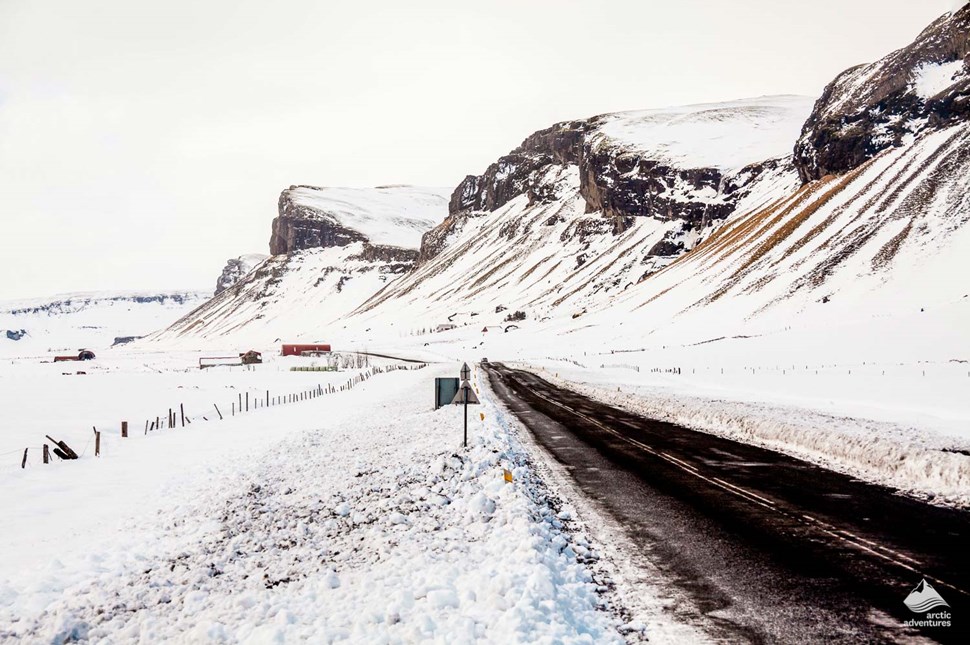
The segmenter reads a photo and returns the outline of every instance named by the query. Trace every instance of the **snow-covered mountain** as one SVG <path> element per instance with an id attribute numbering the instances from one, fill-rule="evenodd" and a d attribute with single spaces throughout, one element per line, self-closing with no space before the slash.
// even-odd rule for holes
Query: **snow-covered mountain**
<path id="1" fill-rule="evenodd" d="M 322 336 L 325 327 L 360 304 L 390 281 L 410 270 L 415 262 L 422 233 L 440 221 L 447 211 L 447 190 L 406 186 L 387 186 L 372 188 L 319 188 L 294 185 L 280 195 L 278 217 L 273 221 L 270 249 L 273 255 L 201 306 L 185 315 L 168 329 L 147 339 L 149 343 L 175 344 L 270 343 L 278 339 L 312 340 Z"/>
<path id="2" fill-rule="evenodd" d="M 100 349 L 138 337 L 147 335 L 168 325 L 206 300 L 210 294 L 196 291 L 174 291 L 161 293 L 83 293 L 65 294 L 44 298 L 0 302 L 0 356 L 41 354 L 56 350 Z"/>
<path id="3" fill-rule="evenodd" d="M 738 334 L 799 322 L 879 316 L 957 301 L 966 290 L 958 280 L 966 273 L 968 160 L 968 53 L 970 9 L 966 6 L 935 21 L 910 45 L 871 64 L 839 74 L 817 101 L 795 96 L 766 97 L 715 104 L 610 114 L 556 124 L 532 135 L 480 174 L 467 176 L 446 199 L 441 191 L 396 187 L 365 190 L 292 187 L 282 194 L 269 248 L 274 256 L 250 275 L 156 338 L 158 342 L 203 343 L 240 337 L 267 342 L 284 337 L 329 338 L 340 329 L 378 330 L 393 336 L 454 321 L 485 326 L 514 323 L 564 334 L 629 318 L 634 336 L 674 329 L 685 338 L 717 337 L 729 328 Z"/>
<path id="4" fill-rule="evenodd" d="M 523 311 L 529 320 L 573 314 L 603 303 L 674 261 L 738 212 L 757 209 L 798 186 L 797 174 L 790 161 L 790 146 L 811 109 L 812 99 L 784 96 L 678 108 L 603 115 L 588 120 L 563 123 L 537 133 L 480 175 L 466 178 L 452 196 L 450 217 L 423 238 L 419 268 L 388 286 L 356 311 L 356 318 L 403 318 L 428 326 L 456 312 L 478 315 L 491 324 L 503 322 L 504 310 Z"/>

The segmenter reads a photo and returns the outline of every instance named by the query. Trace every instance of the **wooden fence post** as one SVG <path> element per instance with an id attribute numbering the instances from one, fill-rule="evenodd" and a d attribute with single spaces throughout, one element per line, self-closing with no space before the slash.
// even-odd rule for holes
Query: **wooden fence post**
<path id="1" fill-rule="evenodd" d="M 219 416 L 219 420 L 223 420 L 223 416 L 219 410 L 218 406 L 215 403 L 214 406 Z"/>
<path id="2" fill-rule="evenodd" d="M 94 428 L 95 442 L 95 456 L 98 457 L 100 456 L 100 445 L 101 433 Z"/>
<path id="3" fill-rule="evenodd" d="M 180 403 L 181 426 L 184 428 L 186 424 L 186 420 L 184 410 L 184 404 Z"/>
<path id="4" fill-rule="evenodd" d="M 43 444 L 43 462 L 44 464 L 48 464 L 50 459 L 49 454 L 49 448 L 48 444 Z"/>
<path id="5" fill-rule="evenodd" d="M 245 408 L 248 413 L 249 409 L 249 393 L 247 390 L 246 395 L 246 406 Z"/>
<path id="6" fill-rule="evenodd" d="M 21 467 L 23 470 L 26 466 L 26 463 L 28 454 L 29 447 L 25 448 Z"/>
<path id="7" fill-rule="evenodd" d="M 127 438 L 128 436 L 128 422 L 126 421 L 122 421 L 121 424 L 121 437 L 123 438 Z"/>

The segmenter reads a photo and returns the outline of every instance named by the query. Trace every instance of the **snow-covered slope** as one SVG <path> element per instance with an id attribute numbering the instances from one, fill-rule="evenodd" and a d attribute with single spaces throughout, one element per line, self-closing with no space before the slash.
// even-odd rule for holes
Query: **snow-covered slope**
<path id="1" fill-rule="evenodd" d="M 602 115 L 586 120 L 562 123 L 536 133 L 477 177 L 469 176 L 452 194 L 446 211 L 443 190 L 408 187 L 343 189 L 294 186 L 282 193 L 270 245 L 275 258 L 152 341 L 181 344 L 246 341 L 272 342 L 279 338 L 322 339 L 345 325 L 369 327 L 373 316 L 383 328 L 407 331 L 418 325 L 435 325 L 456 312 L 486 316 L 494 324 L 521 310 L 527 319 L 580 312 L 599 303 L 657 271 L 694 246 L 736 212 L 761 207 L 798 186 L 797 175 L 789 160 L 791 143 L 813 104 L 807 97 L 780 96 L 671 109 Z M 352 321 L 334 322 L 355 309 L 359 313 Z"/>
<path id="2" fill-rule="evenodd" d="M 509 315 L 520 310 L 528 320 L 575 314 L 602 303 L 672 262 L 736 213 L 759 208 L 798 187 L 798 178 L 786 155 L 813 103 L 808 98 L 784 96 L 759 98 L 729 103 L 603 115 L 588 120 L 564 123 L 532 135 L 519 148 L 497 161 L 481 176 L 467 178 L 453 194 L 449 218 L 423 239 L 420 266 L 364 304 L 355 314 L 369 326 L 371 320 L 404 319 L 416 327 L 434 326 L 457 312 L 484 324 L 502 324 Z"/>
<path id="3" fill-rule="evenodd" d="M 86 293 L 66 294 L 45 298 L 0 302 L 0 355 L 10 356 L 42 354 L 58 350 L 77 350 L 82 347 L 97 349 L 109 347 L 118 339 L 147 335 L 166 326 L 209 298 L 207 293 L 195 291 L 174 291 L 163 293 Z"/>
<path id="4" fill-rule="evenodd" d="M 710 337 L 760 333 L 790 326 L 820 326 L 835 329 L 849 322 L 927 314 L 931 318 L 945 308 L 965 303 L 970 286 L 965 279 L 970 246 L 970 126 L 967 122 L 928 134 L 908 144 L 888 150 L 849 173 L 810 183 L 765 208 L 756 209 L 728 223 L 695 249 L 611 303 L 611 309 L 590 318 L 611 325 L 624 318 L 642 334 L 663 333 L 666 338 L 699 341 Z M 954 327 L 922 342 L 914 337 L 905 344 L 933 345 L 959 359 L 970 354 L 968 327 Z"/>
<path id="5" fill-rule="evenodd" d="M 642 152 L 651 160 L 684 168 L 717 168 L 723 170 L 735 170 L 789 153 L 793 141 L 800 132 L 807 115 L 806 98 L 801 96 L 772 96 L 720 103 L 617 113 L 604 116 L 597 135 L 616 142 L 627 148 Z"/>
<path id="6" fill-rule="evenodd" d="M 328 341 L 327 333 L 336 320 L 352 310 L 391 280 L 410 267 L 416 252 L 388 247 L 374 247 L 364 242 L 354 242 L 345 246 L 301 250 L 270 257 L 254 271 L 214 298 L 188 313 L 165 330 L 145 340 L 144 347 L 263 346 L 279 341 Z"/>
<path id="7" fill-rule="evenodd" d="M 492 213 L 470 213 L 453 232 L 441 253 L 409 274 L 392 283 L 358 309 L 352 321 L 367 326 L 377 322 L 409 321 L 412 327 L 430 327 L 446 322 L 453 313 L 462 313 L 462 320 L 497 326 L 516 311 L 522 311 L 528 320 L 573 315 L 607 301 L 668 264 L 677 256 L 657 253 L 656 248 L 673 243 L 678 249 L 689 248 L 715 228 L 710 225 L 700 230 L 684 230 L 684 221 L 642 217 L 632 218 L 625 230 L 617 230 L 612 221 L 598 213 L 586 213 L 587 204 L 579 192 L 578 167 L 567 164 L 542 179 L 555 185 L 556 200 L 530 204 L 527 195 L 520 195 Z M 741 209 L 766 206 L 775 195 L 793 189 L 797 180 L 791 169 L 779 168 L 765 174 L 739 201 Z"/>

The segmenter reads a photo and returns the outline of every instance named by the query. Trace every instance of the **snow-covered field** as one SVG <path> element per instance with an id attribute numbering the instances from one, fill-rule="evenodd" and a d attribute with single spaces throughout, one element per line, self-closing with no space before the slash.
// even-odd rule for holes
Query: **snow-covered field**
<path id="1" fill-rule="evenodd" d="M 965 323 L 970 325 L 970 301 L 962 300 L 947 308 L 892 317 L 844 322 L 837 326 L 793 326 L 754 336 L 712 338 L 688 327 L 673 333 L 640 336 L 623 326 L 591 326 L 565 332 L 555 323 L 522 322 L 518 330 L 481 332 L 477 324 L 382 345 L 375 339 L 366 340 L 369 347 L 424 359 L 450 359 L 467 352 L 532 370 L 553 381 L 639 413 L 763 446 L 944 504 L 970 506 L 970 366 Z"/>
<path id="2" fill-rule="evenodd" d="M 185 355 L 139 355 L 121 351 L 102 372 L 68 378 L 104 395 L 85 412 L 118 419 L 111 392 L 123 382 L 131 405 L 182 384 L 194 421 L 189 426 L 143 434 L 137 425 L 128 440 L 106 432 L 100 459 L 87 452 L 80 460 L 1 471 L 4 526 L 0 564 L 0 640 L 62 642 L 74 639 L 108 642 L 276 642 L 281 641 L 454 642 L 614 642 L 643 628 L 626 624 L 606 609 L 611 601 L 595 579 L 597 554 L 571 515 L 534 474 L 517 440 L 483 391 L 486 404 L 474 410 L 469 450 L 461 450 L 460 408 L 431 411 L 432 379 L 456 371 L 456 363 L 376 374 L 350 389 L 217 420 L 201 420 L 203 401 L 238 394 L 238 388 L 272 383 L 280 393 L 306 386 L 345 383 L 350 372 L 283 373 L 272 363 L 250 372 L 182 371 Z M 31 417 L 38 421 L 54 410 L 67 389 L 61 388 Z M 4 364 L 4 373 L 32 367 Z M 150 362 L 158 371 L 138 367 Z"/>
<path id="3" fill-rule="evenodd" d="M 172 323 L 181 316 L 204 302 L 211 296 L 211 292 L 174 290 L 167 292 L 105 292 L 62 294 L 50 297 L 7 301 L 0 302 L 0 357 L 26 356 L 43 356 L 55 353 L 76 353 L 81 348 L 100 349 L 110 347 L 118 337 L 144 336 Z"/>

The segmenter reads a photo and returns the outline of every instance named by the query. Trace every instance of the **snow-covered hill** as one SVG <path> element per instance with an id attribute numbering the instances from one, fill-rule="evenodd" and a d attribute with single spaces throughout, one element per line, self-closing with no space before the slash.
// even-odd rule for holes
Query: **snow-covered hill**
<path id="1" fill-rule="evenodd" d="M 559 123 L 531 135 L 479 175 L 469 175 L 453 191 L 445 214 L 444 192 L 417 188 L 341 189 L 290 188 L 282 193 L 270 247 L 279 256 L 153 340 L 197 346 L 241 338 L 268 343 L 280 338 L 398 337 L 452 322 L 486 328 L 513 325 L 545 337 L 631 322 L 624 335 L 631 344 L 646 335 L 688 343 L 727 334 L 748 335 L 810 322 L 822 327 L 835 321 L 885 319 L 901 312 L 955 302 L 964 294 L 958 276 L 965 274 L 967 160 L 966 63 L 970 8 L 965 7 L 932 23 L 912 45 L 836 77 L 818 100 L 791 96 L 765 97 L 715 104 L 611 114 Z M 960 354 L 962 335 L 950 332 L 950 351 Z M 435 221 L 441 222 L 423 234 L 417 251 L 417 232 Z"/>
<path id="2" fill-rule="evenodd" d="M 165 327 L 208 298 L 209 294 L 196 291 L 174 291 L 162 293 L 78 293 L 0 303 L 0 356 L 19 356 L 41 354 L 61 350 L 77 350 L 81 348 L 101 349 L 134 337 L 147 335 Z"/>
<path id="3" fill-rule="evenodd" d="M 145 346 L 235 346 L 240 343 L 262 346 L 281 340 L 324 340 L 333 322 L 354 309 L 389 282 L 410 270 L 416 259 L 421 235 L 444 216 L 447 206 L 447 190 L 397 186 L 362 189 L 317 188 L 301 186 L 285 190 L 279 200 L 279 215 L 274 221 L 270 247 L 275 253 L 206 303 L 185 315 L 168 329 L 146 340 Z"/>

